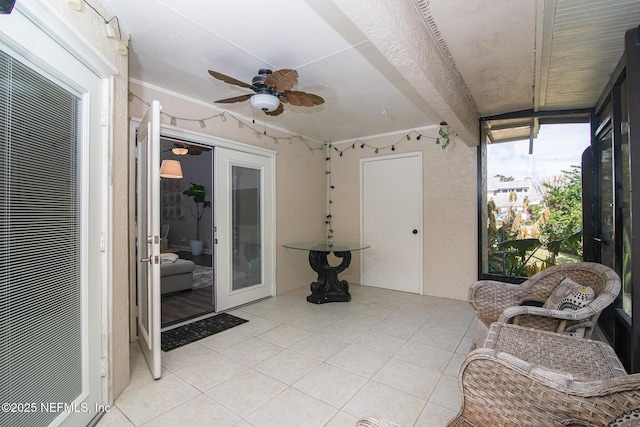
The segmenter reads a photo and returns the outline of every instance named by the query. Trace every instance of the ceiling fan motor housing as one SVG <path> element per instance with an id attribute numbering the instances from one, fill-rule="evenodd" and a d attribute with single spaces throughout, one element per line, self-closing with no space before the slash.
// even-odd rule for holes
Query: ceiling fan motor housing
<path id="1" fill-rule="evenodd" d="M 257 87 L 264 86 L 264 82 L 268 75 L 273 73 L 272 72 L 272 71 L 268 69 L 260 69 L 257 76 L 253 77 L 252 81 L 252 85 Z"/>

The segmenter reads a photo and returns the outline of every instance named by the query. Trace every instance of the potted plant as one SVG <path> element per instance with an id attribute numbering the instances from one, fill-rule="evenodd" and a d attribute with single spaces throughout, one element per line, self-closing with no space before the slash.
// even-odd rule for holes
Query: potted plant
<path id="1" fill-rule="evenodd" d="M 182 193 L 186 196 L 192 197 L 196 207 L 195 213 L 192 208 L 190 210 L 192 215 L 196 220 L 196 240 L 191 240 L 190 243 L 191 251 L 192 255 L 201 255 L 204 247 L 204 241 L 200 240 L 200 221 L 204 213 L 205 209 L 211 206 L 211 202 L 206 200 L 206 191 L 204 186 L 192 182 L 190 187 Z"/>

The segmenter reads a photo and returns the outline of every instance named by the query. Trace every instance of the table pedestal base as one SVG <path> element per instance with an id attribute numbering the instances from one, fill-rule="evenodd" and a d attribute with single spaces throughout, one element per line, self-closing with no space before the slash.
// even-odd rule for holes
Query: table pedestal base
<path id="1" fill-rule="evenodd" d="M 309 254 L 309 261 L 313 270 L 318 273 L 318 278 L 316 282 L 312 282 L 310 286 L 312 294 L 307 297 L 308 302 L 319 304 L 330 302 L 349 302 L 351 298 L 349 292 L 349 286 L 347 280 L 339 280 L 338 273 L 342 272 L 349 266 L 351 259 L 351 251 L 338 252 L 334 252 L 335 257 L 342 258 L 342 262 L 336 267 L 329 265 L 327 258 L 329 253 L 311 250 Z"/>

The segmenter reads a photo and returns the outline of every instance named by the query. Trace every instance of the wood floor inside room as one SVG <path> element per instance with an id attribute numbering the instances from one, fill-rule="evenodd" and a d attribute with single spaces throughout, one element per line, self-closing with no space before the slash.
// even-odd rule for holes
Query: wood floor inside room
<path id="1" fill-rule="evenodd" d="M 214 311 L 212 292 L 212 287 L 205 287 L 207 288 L 196 289 L 163 295 L 161 298 L 161 322 L 163 328 L 179 322 L 210 313 Z"/>
<path id="2" fill-rule="evenodd" d="M 203 288 L 195 289 L 162 295 L 161 300 L 161 324 L 162 328 L 210 313 L 214 312 L 213 286 Z M 211 254 L 203 254 L 196 257 L 187 251 L 180 250 L 176 252 L 180 259 L 192 260 L 195 264 L 210 267 L 212 267 L 213 261 Z"/>

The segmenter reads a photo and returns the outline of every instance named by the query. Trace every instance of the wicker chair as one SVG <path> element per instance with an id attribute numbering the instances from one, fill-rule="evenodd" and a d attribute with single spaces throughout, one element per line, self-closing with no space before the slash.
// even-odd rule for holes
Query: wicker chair
<path id="1" fill-rule="evenodd" d="M 621 286 L 620 277 L 611 269 L 601 264 L 586 262 L 555 265 L 539 272 L 521 284 L 511 284 L 488 280 L 478 281 L 471 286 L 469 292 L 469 301 L 476 311 L 477 319 L 472 349 L 482 345 L 487 334 L 489 326 L 494 322 L 511 323 L 548 331 L 567 332 L 580 328 L 585 328 L 583 338 L 589 338 L 602 310 L 611 304 L 619 294 Z M 544 303 L 560 279 L 565 276 L 579 284 L 590 287 L 594 290 L 595 298 L 586 307 L 576 310 L 553 310 L 522 304 L 528 302 Z"/>
<path id="2" fill-rule="evenodd" d="M 491 326 L 485 346 L 470 353 L 460 369 L 458 380 L 462 396 L 462 406 L 457 416 L 448 423 L 449 427 L 486 426 L 604 426 L 624 412 L 640 406 L 640 374 L 627 375 L 611 347 L 601 342 L 518 326 L 496 323 Z"/>

